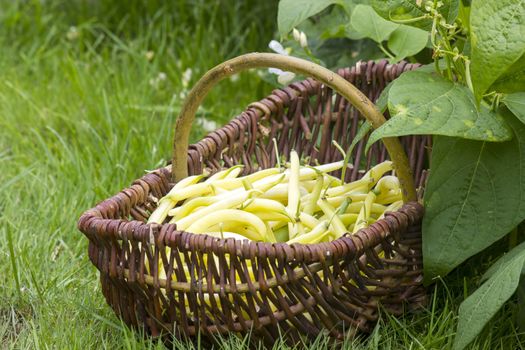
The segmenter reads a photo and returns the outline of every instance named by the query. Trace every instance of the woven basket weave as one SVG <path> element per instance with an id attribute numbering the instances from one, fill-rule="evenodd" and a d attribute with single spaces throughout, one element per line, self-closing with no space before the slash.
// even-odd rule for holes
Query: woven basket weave
<path id="1" fill-rule="evenodd" d="M 309 245 L 226 240 L 178 231 L 175 224 L 145 224 L 156 203 L 172 188 L 171 165 L 147 174 L 119 193 L 84 213 L 77 225 L 89 240 L 89 258 L 99 271 L 104 296 L 115 312 L 130 326 L 144 329 L 154 336 L 169 334 L 190 338 L 199 333 L 209 339 L 219 333 L 251 333 L 252 341 L 261 339 L 269 345 L 283 334 L 290 343 L 296 342 L 301 335 L 316 337 L 322 330 L 339 340 L 356 331 L 370 331 L 377 320 L 381 308 L 395 315 L 420 307 L 426 300 L 422 280 L 421 234 L 422 206 L 416 202 L 407 203 L 399 211 L 386 214 L 385 218 L 351 236 L 345 236 L 332 242 Z M 343 156 L 331 145 L 333 139 L 347 149 L 364 119 L 355 108 L 328 87 L 310 78 L 278 90 L 252 105 L 231 122 L 189 147 L 187 166 L 189 175 L 201 173 L 205 167 L 213 172 L 237 164 L 244 164 L 247 174 L 276 164 L 272 140 L 276 138 L 280 155 L 288 155 L 292 148 L 301 156 L 324 163 L 340 160 Z M 414 69 L 414 65 L 403 63 L 392 65 L 383 61 L 362 63 L 337 72 L 375 102 L 384 87 L 404 71 Z M 410 136 L 402 139 L 416 183 L 420 188 L 425 180 L 430 137 Z M 389 158 L 383 144 L 377 143 L 364 155 L 365 137 L 353 150 L 354 169 L 346 174 L 346 181 L 358 180 L 370 166 Z M 184 274 L 183 261 L 190 262 L 190 279 Z M 161 275 L 157 269 L 160 259 L 165 270 Z"/>

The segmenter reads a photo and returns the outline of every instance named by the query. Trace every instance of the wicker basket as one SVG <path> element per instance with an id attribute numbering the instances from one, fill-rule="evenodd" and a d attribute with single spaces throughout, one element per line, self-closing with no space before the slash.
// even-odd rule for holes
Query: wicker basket
<path id="1" fill-rule="evenodd" d="M 302 335 L 313 337 L 324 331 L 339 340 L 358 330 L 369 332 L 377 320 L 380 308 L 395 315 L 422 306 L 426 301 L 422 280 L 421 233 L 422 206 L 414 201 L 355 234 L 327 243 L 308 245 L 227 240 L 177 231 L 175 224 L 145 224 L 157 201 L 173 187 L 171 165 L 147 174 L 119 193 L 84 213 L 77 225 L 89 240 L 89 258 L 99 271 L 104 296 L 115 312 L 129 326 L 142 328 L 154 336 L 170 334 L 191 338 L 198 333 L 209 339 L 219 333 L 251 333 L 251 339 L 271 344 L 282 334 L 293 344 Z M 360 112 L 328 86 L 310 78 L 275 91 L 264 99 L 251 105 L 238 117 L 190 147 L 187 153 L 187 170 L 189 174 L 201 173 L 205 167 L 213 172 L 237 164 L 245 164 L 245 174 L 276 165 L 272 139 L 276 138 L 280 154 L 287 155 L 292 148 L 302 156 L 324 163 L 342 159 L 330 141 L 337 140 L 344 148 L 348 147 L 364 119 Z M 386 84 L 414 66 L 403 62 L 392 66 L 383 61 L 362 63 L 338 72 L 347 82 L 352 83 L 374 102 Z M 401 139 L 416 183 L 420 188 L 425 180 L 430 136 L 410 136 Z M 347 172 L 347 181 L 357 180 L 371 166 L 389 157 L 384 145 L 378 142 L 364 155 L 365 138 L 353 150 L 354 170 Z M 240 68 L 227 64 L 220 68 L 228 74 L 251 67 L 247 64 Z M 179 253 L 190 263 L 191 278 L 187 280 Z M 157 270 L 159 259 L 163 262 L 165 280 Z M 184 141 L 184 137 L 177 137 L 175 146 Z"/>

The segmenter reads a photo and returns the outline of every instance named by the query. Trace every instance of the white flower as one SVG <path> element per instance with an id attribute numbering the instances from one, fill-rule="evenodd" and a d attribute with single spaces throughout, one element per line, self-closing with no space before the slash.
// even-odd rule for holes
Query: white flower
<path id="1" fill-rule="evenodd" d="M 284 48 L 282 45 L 282 44 L 275 40 L 271 40 L 268 46 L 270 49 L 279 54 L 286 55 L 288 55 L 288 53 Z"/>
<path id="2" fill-rule="evenodd" d="M 277 79 L 279 83 L 283 85 L 286 85 L 295 78 L 295 74 L 291 72 L 286 72 L 276 68 L 270 68 L 268 69 L 269 73 L 278 75 Z M 269 44 L 269 48 L 276 52 L 276 53 L 284 55 L 289 55 L 289 54 L 279 42 L 275 40 L 271 40 Z"/>
<path id="3" fill-rule="evenodd" d="M 182 84 L 184 88 L 188 87 L 190 81 L 192 76 L 192 70 L 191 68 L 187 68 L 183 73 L 182 78 Z"/>
<path id="4" fill-rule="evenodd" d="M 285 85 L 289 84 L 295 77 L 295 74 L 292 72 L 283 72 L 283 73 L 279 75 L 277 79 L 280 84 Z"/>
<path id="5" fill-rule="evenodd" d="M 210 132 L 216 130 L 218 126 L 216 122 L 211 120 L 209 120 L 203 117 L 196 118 L 198 123 L 206 132 Z"/>
<path id="6" fill-rule="evenodd" d="M 283 71 L 280 69 L 274 68 L 270 68 L 268 69 L 269 73 L 278 75 L 278 76 L 277 80 L 280 84 L 285 85 L 289 84 L 295 77 L 295 75 L 293 72 Z"/>
<path id="7" fill-rule="evenodd" d="M 300 42 L 301 38 L 301 32 L 295 28 L 293 28 L 292 35 L 293 33 L 293 37 L 295 41 Z"/>
<path id="8" fill-rule="evenodd" d="M 280 75 L 284 73 L 285 72 L 280 69 L 276 68 L 270 68 L 268 69 L 269 73 L 273 74 Z"/>
<path id="9" fill-rule="evenodd" d="M 300 38 L 299 42 L 302 48 L 306 48 L 308 45 L 306 34 L 303 32 L 300 33 Z"/>
<path id="10" fill-rule="evenodd" d="M 149 83 L 153 88 L 158 89 L 160 88 L 163 83 L 167 80 L 167 76 L 166 73 L 162 72 L 159 72 L 157 76 L 155 78 L 151 78 L 149 81 Z"/>

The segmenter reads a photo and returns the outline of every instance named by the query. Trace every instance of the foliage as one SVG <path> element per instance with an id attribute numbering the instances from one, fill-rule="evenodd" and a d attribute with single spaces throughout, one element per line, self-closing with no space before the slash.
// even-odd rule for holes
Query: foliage
<path id="1" fill-rule="evenodd" d="M 446 275 L 465 261 L 505 236 L 525 219 L 525 151 L 525 21 L 525 0 L 474 0 L 470 1 L 448 0 L 372 0 L 331 2 L 317 8 L 318 17 L 337 11 L 346 11 L 347 16 L 332 27 L 337 34 L 353 39 L 370 38 L 392 63 L 404 58 L 415 60 L 430 46 L 433 64 L 416 71 L 405 73 L 386 89 L 379 100 L 386 101 L 391 117 L 385 124 L 372 133 L 368 145 L 384 137 L 420 134 L 434 134 L 433 153 L 424 201 L 427 209 L 423 225 L 423 245 L 425 276 L 426 284 Z M 524 259 L 516 258 L 504 266 L 500 265 L 498 271 L 461 305 L 460 320 L 455 346 L 458 350 L 467 345 L 501 306 L 516 291 Z M 287 31 L 281 28 L 281 34 Z"/>

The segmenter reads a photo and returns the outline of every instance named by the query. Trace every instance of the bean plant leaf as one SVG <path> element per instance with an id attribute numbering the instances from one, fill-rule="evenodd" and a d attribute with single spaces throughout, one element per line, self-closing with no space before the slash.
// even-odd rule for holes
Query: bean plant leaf
<path id="1" fill-rule="evenodd" d="M 388 105 L 388 99 L 390 88 L 392 87 L 393 83 L 394 82 L 390 82 L 382 91 L 380 95 L 375 103 L 377 108 L 382 112 L 380 113 L 385 113 L 387 109 Z"/>
<path id="2" fill-rule="evenodd" d="M 429 35 L 426 31 L 413 27 L 405 25 L 400 25 L 397 29 L 393 31 L 388 40 L 388 47 L 395 55 L 396 62 L 406 57 L 411 56 L 416 54 L 425 48 L 428 41 Z"/>
<path id="3" fill-rule="evenodd" d="M 347 150 L 345 154 L 345 156 L 341 175 L 341 179 L 344 183 L 345 179 L 345 176 L 348 164 L 352 155 L 352 153 L 355 147 L 369 132 L 372 128 L 371 124 L 369 124 L 365 119 L 361 125 L 358 130 L 355 136 Z"/>
<path id="4" fill-rule="evenodd" d="M 518 286 L 522 269 L 525 261 L 525 253 L 522 249 L 518 254 L 504 264 L 501 264 L 488 281 L 487 281 L 462 303 L 459 309 L 459 321 L 453 347 L 454 350 L 462 350 L 476 337 L 486 324 L 503 305 L 515 292 Z"/>
<path id="5" fill-rule="evenodd" d="M 521 58 L 510 67 L 504 74 L 499 77 L 489 89 L 489 91 L 494 91 L 506 93 L 511 93 L 525 90 L 525 53 Z"/>
<path id="6" fill-rule="evenodd" d="M 384 19 L 377 14 L 371 6 L 359 4 L 354 9 L 351 18 L 351 25 L 355 30 L 379 43 L 387 39 L 393 31 L 397 29 L 399 25 Z"/>
<path id="7" fill-rule="evenodd" d="M 474 141 L 447 137 L 434 137 L 430 175 L 425 193 L 426 213 L 423 220 L 423 251 L 425 275 L 425 282 L 429 283 L 435 276 L 444 276 L 469 257 L 481 251 L 505 235 L 525 218 L 525 125 L 512 116 L 507 110 L 501 112 L 514 133 L 511 141 L 498 143 Z"/>
<path id="8" fill-rule="evenodd" d="M 380 16 L 388 20 L 395 21 L 401 21 L 405 22 L 413 19 L 422 17 L 427 13 L 424 8 L 424 1 L 408 0 L 372 0 L 371 2 L 374 8 Z M 439 8 L 439 12 L 444 16 L 448 23 L 453 23 L 458 14 L 459 4 L 459 0 L 440 0 L 444 4 Z M 428 18 L 423 19 L 406 24 L 426 30 L 430 30 L 432 26 L 432 19 Z"/>
<path id="9" fill-rule="evenodd" d="M 501 257 L 491 266 L 489 268 L 483 275 L 480 282 L 483 282 L 490 278 L 503 268 L 503 266 L 507 264 L 514 259 L 519 256 L 525 254 L 525 242 L 515 247 L 510 251 Z"/>
<path id="10" fill-rule="evenodd" d="M 525 0 L 500 0 L 496 1 L 478 0 L 472 0 L 470 19 L 471 49 L 471 78 L 477 102 L 481 100 L 484 94 L 492 84 L 514 64 L 525 52 Z"/>
<path id="11" fill-rule="evenodd" d="M 320 12 L 330 5 L 334 4 L 338 0 L 282 0 L 279 2 L 278 13 L 278 18 L 277 18 L 279 33 L 284 36 L 288 34 L 293 28 L 308 18 Z"/>
<path id="12" fill-rule="evenodd" d="M 525 124 L 525 92 L 520 92 L 516 93 L 510 94 L 504 96 L 502 100 L 509 110 L 521 121 Z"/>
<path id="13" fill-rule="evenodd" d="M 477 110 L 473 96 L 465 86 L 451 82 L 436 74 L 422 71 L 410 71 L 403 74 L 394 81 L 390 89 L 388 102 L 391 118 L 384 124 L 373 132 L 369 140 L 369 145 L 384 137 L 417 134 L 428 134 L 452 136 L 476 140 L 491 141 L 501 141 L 511 139 L 510 131 L 503 120 L 496 114 L 483 105 Z"/>

